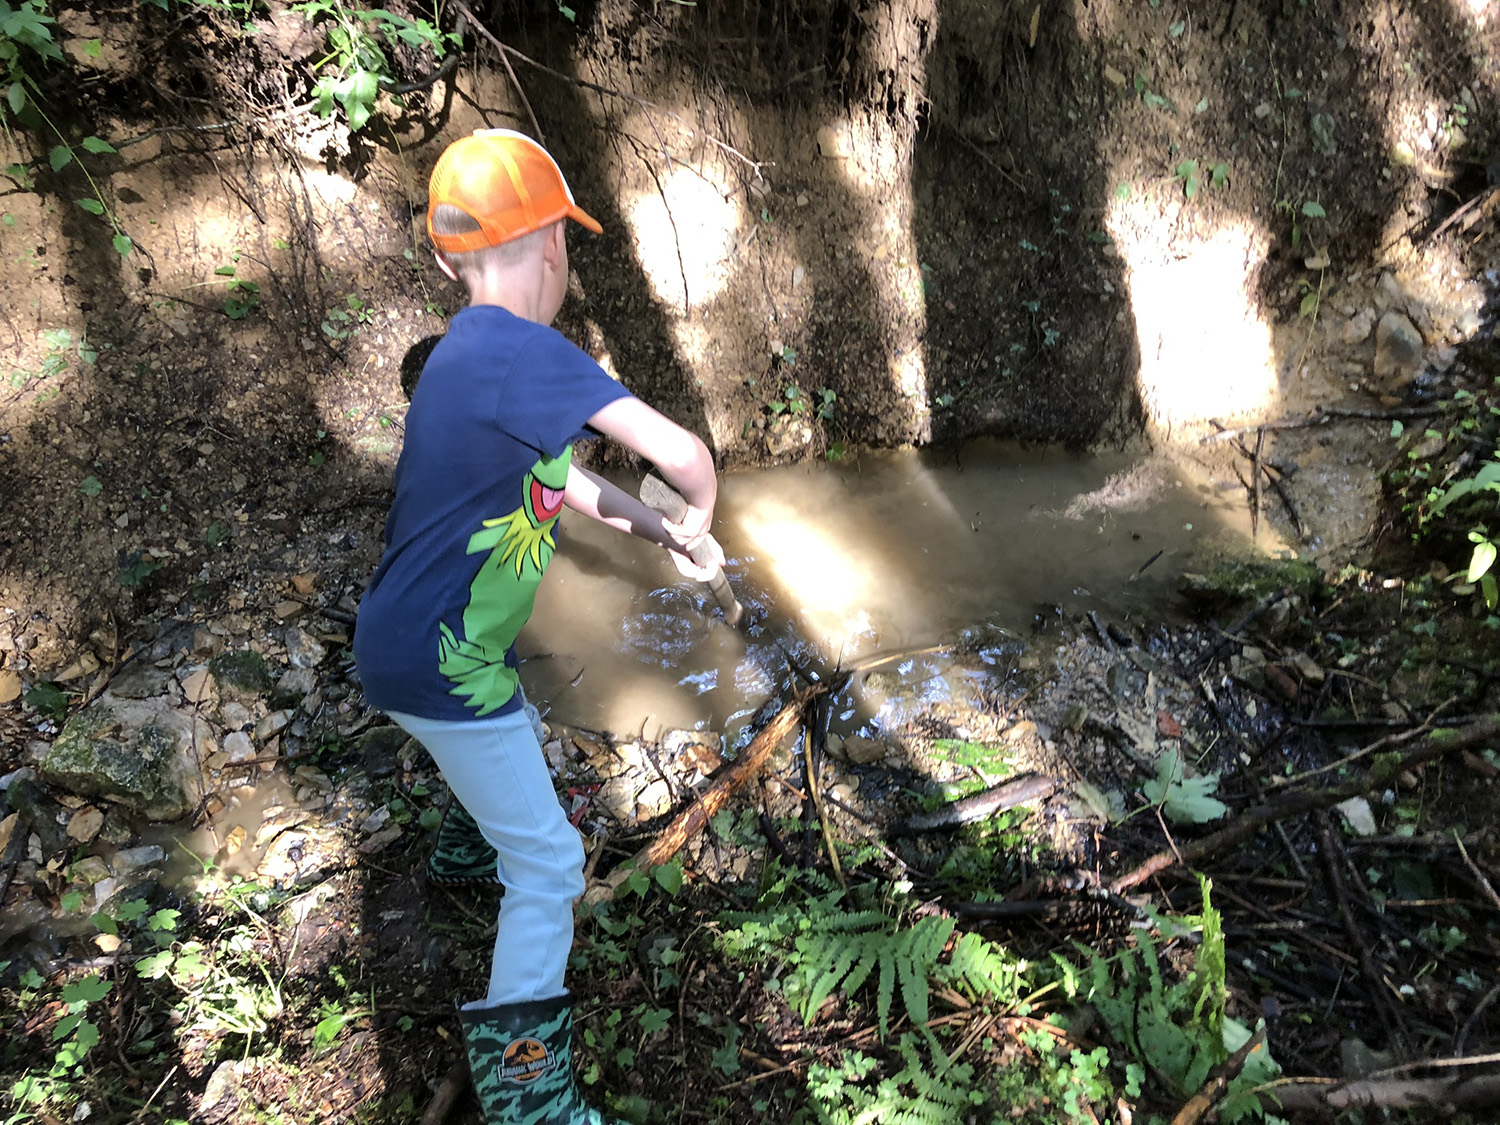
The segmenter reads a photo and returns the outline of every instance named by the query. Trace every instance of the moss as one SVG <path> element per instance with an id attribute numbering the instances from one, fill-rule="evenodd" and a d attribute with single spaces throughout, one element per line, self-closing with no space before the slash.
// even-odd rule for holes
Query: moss
<path id="1" fill-rule="evenodd" d="M 1308 599 L 1318 594 L 1325 588 L 1325 579 L 1320 569 L 1311 561 L 1295 560 L 1278 560 L 1231 561 L 1222 563 L 1206 574 L 1187 573 L 1183 575 L 1179 588 L 1185 595 L 1206 602 L 1253 602 L 1281 590 Z"/>
<path id="2" fill-rule="evenodd" d="M 222 694 L 244 699 L 265 697 L 271 692 L 273 683 L 267 663 L 259 653 L 247 649 L 219 654 L 210 661 L 209 668 Z"/>

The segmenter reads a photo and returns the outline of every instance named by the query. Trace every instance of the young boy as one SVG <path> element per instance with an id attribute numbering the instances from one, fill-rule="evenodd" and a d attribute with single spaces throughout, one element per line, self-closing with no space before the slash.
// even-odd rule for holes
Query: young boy
<path id="1" fill-rule="evenodd" d="M 702 581 L 711 574 L 686 556 L 700 542 L 719 565 L 724 556 L 709 534 L 717 491 L 712 459 L 703 442 L 632 396 L 550 326 L 568 289 L 565 219 L 600 233 L 600 225 L 576 205 L 558 166 L 538 143 L 514 131 L 486 130 L 456 141 L 443 153 L 431 176 L 427 227 L 442 271 L 465 284 L 471 298 L 430 356 L 412 398 L 386 531 L 384 556 L 361 604 L 354 653 L 367 697 L 427 748 L 482 840 L 468 861 L 433 873 L 459 878 L 497 854 L 488 871 L 504 885 L 488 995 L 461 1008 L 474 1083 L 488 1122 L 599 1125 L 602 1116 L 581 1101 L 571 1069 L 571 1004 L 562 981 L 572 942 L 574 900 L 584 892 L 582 843 L 559 805 L 539 744 L 539 723 L 520 689 L 513 646 L 554 549 L 556 524 L 563 506 L 666 547 L 682 574 Z M 685 518 L 674 525 L 610 483 L 571 463 L 571 443 L 591 432 L 610 435 L 651 461 L 688 502 Z"/>

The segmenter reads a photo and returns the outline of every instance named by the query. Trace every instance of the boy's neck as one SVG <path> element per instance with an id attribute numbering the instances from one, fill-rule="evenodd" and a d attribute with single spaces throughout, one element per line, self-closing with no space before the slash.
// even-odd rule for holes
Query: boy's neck
<path id="1" fill-rule="evenodd" d="M 520 318 L 543 324 L 550 324 L 551 318 L 543 319 L 543 300 L 539 288 L 534 284 L 528 284 L 509 272 L 500 276 L 488 275 L 479 279 L 469 290 L 469 303 L 470 307 L 483 306 L 495 306 L 503 308 Z"/>

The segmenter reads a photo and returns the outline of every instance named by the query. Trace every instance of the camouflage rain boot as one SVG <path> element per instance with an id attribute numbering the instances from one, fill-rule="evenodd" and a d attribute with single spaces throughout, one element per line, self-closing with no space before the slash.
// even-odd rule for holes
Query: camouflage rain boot
<path id="1" fill-rule="evenodd" d="M 452 798 L 437 834 L 437 839 L 427 863 L 428 878 L 435 883 L 446 885 L 474 884 L 499 885 L 496 851 L 483 836 L 475 820 L 457 799 Z"/>
<path id="2" fill-rule="evenodd" d="M 552 999 L 478 1009 L 460 1009 L 474 1086 L 488 1125 L 624 1125 L 615 1118 L 607 1117 L 583 1101 L 574 1078 L 571 1055 L 572 1027 L 571 997 L 566 994 Z"/>

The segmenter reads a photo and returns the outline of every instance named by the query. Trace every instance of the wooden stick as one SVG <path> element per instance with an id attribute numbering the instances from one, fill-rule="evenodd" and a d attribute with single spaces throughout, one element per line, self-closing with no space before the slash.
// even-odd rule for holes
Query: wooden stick
<path id="1" fill-rule="evenodd" d="M 452 1066 L 444 1078 L 423 1116 L 421 1125 L 439 1125 L 446 1120 L 453 1107 L 468 1087 L 470 1079 L 467 1057 L 460 1057 Z"/>
<path id="2" fill-rule="evenodd" d="M 1225 428 L 1199 439 L 1199 444 L 1210 444 L 1234 439 L 1256 430 L 1279 430 L 1315 427 L 1342 420 L 1390 420 L 1430 416 L 1441 412 L 1442 407 L 1434 406 L 1397 408 L 1381 411 L 1346 408 L 1322 407 L 1310 417 L 1273 420 L 1237 428 Z"/>
<path id="3" fill-rule="evenodd" d="M 890 826 L 888 830 L 891 835 L 916 833 L 941 828 L 956 827 L 981 820 L 1018 805 L 1043 800 L 1056 791 L 1061 783 L 1055 778 L 1042 775 L 1034 775 L 1006 782 L 969 797 L 945 805 L 931 813 L 915 815 Z"/>
<path id="4" fill-rule="evenodd" d="M 1242 1071 L 1250 1056 L 1264 1046 L 1266 1028 L 1262 1027 L 1238 1050 L 1223 1062 L 1212 1068 L 1203 1086 L 1190 1098 L 1173 1118 L 1172 1125 L 1197 1125 L 1234 1078 Z"/>
<path id="5" fill-rule="evenodd" d="M 1297 790 L 1286 794 L 1278 800 L 1253 806 L 1231 824 L 1208 836 L 1185 843 L 1180 850 L 1159 852 L 1112 882 L 1109 889 L 1121 893 L 1178 864 L 1191 864 L 1222 853 L 1251 839 L 1262 829 L 1278 821 L 1335 805 L 1352 797 L 1365 794 L 1404 770 L 1412 769 L 1448 752 L 1485 744 L 1500 735 L 1500 715 L 1491 715 L 1461 731 L 1434 731 L 1415 748 L 1395 761 L 1388 770 L 1384 768 L 1370 774 L 1359 773 L 1342 783 L 1325 788 Z"/>
<path id="6" fill-rule="evenodd" d="M 701 833 L 713 817 L 741 787 L 756 777 L 774 749 L 797 727 L 805 708 L 814 696 L 829 689 L 823 685 L 817 685 L 810 691 L 797 694 L 754 739 L 744 753 L 695 801 L 679 814 L 653 842 L 640 850 L 632 859 L 620 865 L 606 878 L 590 887 L 583 897 L 590 904 L 609 899 L 635 870 L 649 871 L 670 861 L 689 840 Z"/>
<path id="7" fill-rule="evenodd" d="M 1352 1107 L 1371 1106 L 1398 1108 L 1476 1106 L 1500 1103 L 1500 1072 L 1435 1079 L 1361 1079 L 1341 1083 L 1307 1079 L 1277 1086 L 1269 1092 L 1280 1101 L 1282 1109 L 1311 1111 L 1332 1114 Z"/>

